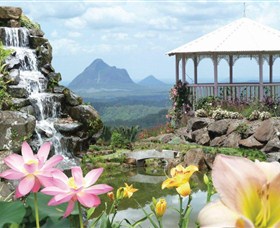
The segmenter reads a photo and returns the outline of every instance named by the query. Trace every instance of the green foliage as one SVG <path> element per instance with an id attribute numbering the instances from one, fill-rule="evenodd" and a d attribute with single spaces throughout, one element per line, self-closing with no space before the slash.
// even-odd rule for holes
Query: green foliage
<path id="1" fill-rule="evenodd" d="M 25 201 L 16 201 L 8 202 L 0 201 L 0 227 L 5 227 L 9 224 L 11 225 L 6 227 L 35 227 L 34 198 L 33 194 L 30 194 Z M 78 219 L 77 216 L 79 212 L 77 208 L 76 206 L 73 212 L 72 212 L 70 217 L 66 219 L 61 219 L 66 209 L 67 203 L 56 206 L 47 206 L 47 204 L 51 198 L 51 196 L 48 196 L 41 193 L 37 193 L 38 197 L 38 203 L 40 223 L 43 227 L 50 227 L 54 228 L 67 227 L 77 227 L 77 223 Z"/>
<path id="2" fill-rule="evenodd" d="M 129 144 L 129 140 L 127 139 L 121 134 L 117 132 L 113 132 L 111 138 L 111 144 L 112 148 L 127 148 L 128 144 Z"/>
<path id="3" fill-rule="evenodd" d="M 94 119 L 88 120 L 88 126 L 89 130 L 88 130 L 90 135 L 94 135 L 95 134 L 103 128 L 103 124 L 100 118 L 96 118 Z"/>
<path id="4" fill-rule="evenodd" d="M 102 133 L 100 137 L 100 138 L 102 141 L 102 142 L 106 143 L 110 143 L 111 138 L 112 134 L 111 128 L 107 126 L 103 126 Z"/>
<path id="5" fill-rule="evenodd" d="M 196 104 L 196 110 L 200 109 L 204 109 L 207 113 L 210 113 L 213 109 L 214 108 L 216 107 L 217 102 L 221 101 L 220 100 L 219 98 L 216 98 L 212 96 L 207 96 L 209 97 L 200 98 Z"/>
<path id="6" fill-rule="evenodd" d="M 6 50 L 1 42 L 0 43 L 0 109 L 8 109 L 11 105 L 11 96 L 8 94 L 7 89 L 7 84 L 10 83 L 6 81 L 4 76 L 7 74 L 6 70 L 6 66 L 5 61 L 10 54 L 11 54 L 11 50 Z"/>
<path id="7" fill-rule="evenodd" d="M 138 125 L 142 128 L 150 128 L 156 126 L 161 125 L 166 123 L 166 119 L 167 109 L 164 109 L 154 114 L 149 114 L 143 117 L 137 119 L 127 120 L 114 120 L 104 121 L 105 124 L 109 126 L 116 127 L 122 126 L 126 126 L 128 127 Z"/>
<path id="8" fill-rule="evenodd" d="M 6 60 L 9 55 L 10 57 L 10 55 L 12 52 L 12 50 L 6 49 L 4 47 L 1 41 L 0 44 L 0 62 L 1 68 L 3 68 L 3 64 L 5 64 L 5 60 Z M 2 70 L 0 73 L 3 73 Z"/>
<path id="9" fill-rule="evenodd" d="M 162 108 L 160 107 L 154 107 L 143 105 L 127 105 L 123 106 L 113 106 L 104 108 L 102 114 L 102 118 L 105 122 L 107 121 L 120 120 L 124 121 L 137 119 L 142 118 L 150 114 L 155 114 L 159 112 Z"/>
<path id="10" fill-rule="evenodd" d="M 20 225 L 25 215 L 26 210 L 25 209 L 22 203 L 23 202 L 18 201 L 12 202 L 8 202 L 0 201 L 0 227 L 4 227 L 5 224 Z"/>
<path id="11" fill-rule="evenodd" d="M 31 21 L 26 15 L 22 14 L 20 18 L 21 26 L 24 27 L 28 28 L 29 29 L 33 29 L 40 30 L 40 25 L 37 23 Z"/>
<path id="12" fill-rule="evenodd" d="M 130 127 L 122 127 L 114 128 L 113 132 L 116 132 L 123 136 L 122 137 L 126 139 L 131 143 L 135 141 L 136 139 L 136 137 L 140 130 L 140 127 L 138 126 L 131 126 L 133 127 L 128 128 Z"/>
<path id="13" fill-rule="evenodd" d="M 248 132 L 247 134 L 249 127 L 246 123 L 241 123 L 237 126 L 236 131 L 236 132 L 240 134 L 241 136 L 241 138 L 247 138 L 248 136 Z"/>

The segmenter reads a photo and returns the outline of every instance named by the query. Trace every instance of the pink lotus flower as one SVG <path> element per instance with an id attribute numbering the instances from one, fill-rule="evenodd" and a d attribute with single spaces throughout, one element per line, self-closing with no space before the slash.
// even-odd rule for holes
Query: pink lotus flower
<path id="1" fill-rule="evenodd" d="M 253 162 L 245 158 L 221 155 L 218 155 L 215 160 L 212 173 L 213 183 L 220 196 L 220 200 L 210 203 L 203 208 L 198 217 L 200 227 L 280 227 L 280 170 L 280 164 L 277 162 L 267 163 L 269 162 Z"/>
<path id="2" fill-rule="evenodd" d="M 16 190 L 16 198 L 18 198 L 28 194 L 30 192 L 38 192 L 41 186 L 41 185 L 46 186 L 50 184 L 51 177 L 51 172 L 57 170 L 53 166 L 57 165 L 63 158 L 62 156 L 56 155 L 47 160 L 50 151 L 51 143 L 49 142 L 43 144 L 39 150 L 37 154 L 33 154 L 33 152 L 31 148 L 27 142 L 23 142 L 21 151 L 23 156 L 16 154 L 12 154 L 4 159 L 5 163 L 12 169 L 7 170 L 0 174 L 0 177 L 5 178 L 11 180 L 20 180 L 19 184 Z"/>
<path id="3" fill-rule="evenodd" d="M 80 167 L 72 167 L 71 169 L 72 177 L 68 178 L 63 172 L 59 171 L 53 173 L 53 180 L 55 186 L 43 188 L 41 192 L 48 195 L 53 195 L 54 197 L 49 201 L 48 205 L 53 206 L 67 202 L 68 202 L 68 205 L 64 215 L 66 217 L 71 214 L 74 208 L 75 202 L 78 201 L 84 206 L 89 208 L 98 206 L 101 202 L 97 195 L 109 192 L 114 188 L 105 184 L 93 185 L 97 180 L 103 171 L 103 168 L 95 169 L 91 171 L 84 177 L 82 171 Z"/>

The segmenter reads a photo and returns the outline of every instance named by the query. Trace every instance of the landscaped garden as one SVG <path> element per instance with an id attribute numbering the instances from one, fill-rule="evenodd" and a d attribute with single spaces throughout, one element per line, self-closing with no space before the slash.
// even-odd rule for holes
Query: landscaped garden
<path id="1" fill-rule="evenodd" d="M 43 76 L 35 64 L 23 70 L 32 76 L 39 76 L 38 80 L 30 80 L 30 84 L 35 84 L 34 90 L 29 91 L 19 83 L 26 80 L 17 75 L 18 82 L 12 78 L 5 62 L 12 54 L 0 44 L 0 101 L 1 121 L 6 124 L 8 118 L 4 118 L 5 113 L 11 122 L 3 127 L 2 148 L 1 153 L 7 152 L 7 156 L 1 160 L 0 213 L 0 226 L 13 228 L 20 227 L 98 227 L 106 228 L 127 227 L 274 227 L 280 227 L 280 196 L 280 166 L 279 162 L 280 138 L 280 115 L 279 100 L 270 98 L 269 91 L 264 91 L 265 99 L 261 101 L 244 99 L 224 100 L 219 97 L 205 97 L 194 103 L 189 85 L 180 81 L 170 91 L 172 106 L 168 114 L 166 125 L 142 130 L 137 126 L 111 128 L 104 126 L 93 107 L 82 103 L 82 99 L 67 89 L 58 85 L 60 74 L 54 72 L 50 64 L 51 49 L 47 40 L 43 38 L 38 25 L 31 23 L 25 16 L 20 19 L 21 10 L 15 9 L 20 12 L 18 19 L 24 28 L 17 28 L 22 37 L 10 37 L 24 43 L 23 47 L 16 42 L 18 50 L 28 52 L 34 58 L 35 54 L 28 45 L 29 29 L 36 29 L 32 31 L 33 46 L 36 42 L 36 56 L 40 61 L 48 49 L 48 61 L 42 63 Z M 144 153 L 162 154 L 166 151 L 171 152 L 173 157 L 157 157 L 153 154 L 149 157 L 133 158 L 129 156 L 134 152 Z M 33 109 L 33 114 L 29 114 L 30 100 L 36 101 L 43 110 Z M 21 100 L 14 99 L 12 89 L 20 92 Z M 43 78 L 47 83 L 41 89 L 39 81 Z M 71 145 L 66 152 L 62 149 L 64 144 Z M 42 94 L 50 99 L 38 99 Z M 16 120 L 12 116 L 17 114 L 22 116 Z M 40 146 L 30 144 L 34 142 L 41 142 Z M 72 165 L 65 166 L 65 159 Z M 4 32 L 12 32 L 5 27 Z M 41 116 L 36 116 L 36 110 Z M 23 126 L 18 130 L 17 125 Z"/>

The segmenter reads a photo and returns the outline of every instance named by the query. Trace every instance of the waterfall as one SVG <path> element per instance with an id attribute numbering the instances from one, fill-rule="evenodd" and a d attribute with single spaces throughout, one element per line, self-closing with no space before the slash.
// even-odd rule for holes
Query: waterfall
<path id="1" fill-rule="evenodd" d="M 38 71 L 37 60 L 35 50 L 30 49 L 29 42 L 29 31 L 25 28 L 10 28 L 4 27 L 5 37 L 3 43 L 5 47 L 14 50 L 15 52 L 9 61 L 14 61 L 20 64 L 19 69 L 19 73 L 20 81 L 18 85 L 13 87 L 23 88 L 27 90 L 29 99 L 35 111 L 36 117 L 36 127 L 35 129 L 37 138 L 32 141 L 31 145 L 38 149 L 44 141 L 51 141 L 54 149 L 54 153 L 62 155 L 64 157 L 64 161 L 60 165 L 61 168 L 67 168 L 76 164 L 70 153 L 67 150 L 66 146 L 61 143 L 62 139 L 62 135 L 54 128 L 54 122 L 60 117 L 61 109 L 61 101 L 58 94 L 46 93 L 48 81 L 40 71 Z"/>

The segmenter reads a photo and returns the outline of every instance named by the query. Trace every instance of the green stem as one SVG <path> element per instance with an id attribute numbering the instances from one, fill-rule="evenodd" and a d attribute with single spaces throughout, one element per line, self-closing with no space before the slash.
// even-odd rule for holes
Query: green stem
<path id="1" fill-rule="evenodd" d="M 159 228 L 162 228 L 162 217 L 158 218 L 158 220 Z"/>
<path id="2" fill-rule="evenodd" d="M 113 215 L 110 223 L 112 227 L 114 219 L 117 213 L 118 208 L 119 200 L 114 200 L 114 202 L 113 202 L 109 212 L 108 215 L 110 215 L 114 209 L 114 214 Z"/>
<path id="3" fill-rule="evenodd" d="M 39 220 L 40 222 L 39 218 L 38 203 L 37 194 L 38 193 L 34 192 L 34 204 L 35 216 L 36 224 L 36 228 L 40 228 L 40 225 Z"/>
<path id="4" fill-rule="evenodd" d="M 80 228 L 84 228 L 83 219 L 82 214 L 82 210 L 81 205 L 78 201 L 79 216 L 79 218 Z"/>
<path id="5" fill-rule="evenodd" d="M 187 205 L 183 214 L 183 227 L 188 227 L 190 214 L 191 212 L 192 207 L 191 209 L 191 207 L 192 195 L 189 195 L 189 197 Z"/>
<path id="6" fill-rule="evenodd" d="M 179 227 L 182 227 L 183 219 L 183 199 L 179 194 L 179 208 L 180 206 L 179 211 L 180 216 L 179 223 Z"/>

